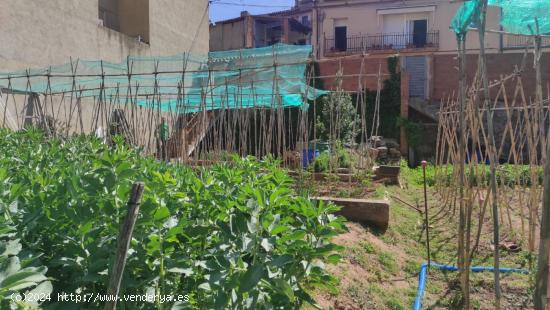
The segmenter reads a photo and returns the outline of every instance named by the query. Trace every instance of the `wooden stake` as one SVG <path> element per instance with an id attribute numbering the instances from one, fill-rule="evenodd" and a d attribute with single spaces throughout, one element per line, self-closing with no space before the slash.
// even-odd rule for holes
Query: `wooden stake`
<path id="1" fill-rule="evenodd" d="M 107 310 L 115 310 L 116 308 L 121 281 L 125 266 L 130 243 L 134 227 L 139 211 L 140 202 L 144 189 L 144 183 L 138 182 L 133 184 L 129 201 L 128 202 L 128 212 L 121 230 L 117 243 L 117 250 L 113 267 L 111 270 L 111 274 L 107 294 L 110 296 L 116 296 L 115 300 L 106 303 L 104 309 Z"/>
<path id="2" fill-rule="evenodd" d="M 534 300 L 535 310 L 541 310 L 548 307 L 547 296 L 549 271 L 550 237 L 550 151 L 550 143 L 547 143 L 547 153 L 544 171 L 544 183 L 542 206 L 542 212 L 540 232 L 540 241 L 536 279 L 536 283 Z M 538 102 L 542 102 L 542 88 L 541 57 L 541 36 L 535 37 L 535 53 L 536 85 L 536 97 Z M 550 133 L 550 128 L 547 132 Z"/>
<path id="3" fill-rule="evenodd" d="M 480 50 L 479 61 L 479 69 L 483 85 L 483 94 L 484 108 L 487 109 L 488 135 L 488 148 L 490 159 L 490 185 L 492 196 L 493 237 L 494 251 L 494 270 L 495 292 L 495 309 L 499 310 L 501 297 L 499 271 L 500 273 L 500 257 L 499 248 L 500 250 L 499 221 L 498 199 L 497 192 L 496 167 L 498 158 L 495 144 L 493 119 L 494 113 L 489 106 L 489 98 L 490 94 L 486 62 L 485 45 L 485 33 L 487 6 L 488 0 L 483 0 L 481 8 L 479 34 Z"/>
<path id="4" fill-rule="evenodd" d="M 469 270 L 465 266 L 466 260 L 465 237 L 466 215 L 464 202 L 465 160 L 465 154 L 466 150 L 465 143 L 466 136 L 465 125 L 465 111 L 464 113 L 466 94 L 466 82 L 465 63 L 466 59 L 465 46 L 465 34 L 458 36 L 459 54 L 459 126 L 460 134 L 458 135 L 459 143 L 458 157 L 459 163 L 459 209 L 458 262 L 460 272 L 461 286 L 464 302 L 465 309 L 469 309 Z"/>

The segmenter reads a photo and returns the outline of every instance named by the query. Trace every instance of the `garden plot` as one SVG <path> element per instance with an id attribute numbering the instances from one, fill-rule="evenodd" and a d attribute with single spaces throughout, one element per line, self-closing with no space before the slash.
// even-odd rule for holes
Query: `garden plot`
<path id="1" fill-rule="evenodd" d="M 2 223 L 14 229 L 2 229 L 2 245 L 8 249 L 19 244 L 22 251 L 5 251 L 2 257 L 3 274 L 15 272 L 20 281 L 15 285 L 5 279 L 1 282 L 3 307 L 9 305 L 11 293 L 22 294 L 37 288 L 49 293 L 102 294 L 106 292 L 120 226 L 126 214 L 126 204 L 133 181 L 145 182 L 145 190 L 133 236 L 121 288 L 122 294 L 186 294 L 188 302 L 175 304 L 139 303 L 140 308 L 245 308 L 271 307 L 283 309 L 295 308 L 307 303 L 315 303 L 308 292 L 316 287 L 334 286 L 334 280 L 325 270 L 325 263 L 336 263 L 340 260 L 339 247 L 329 240 L 344 229 L 342 219 L 331 214 L 338 210 L 333 205 L 316 204 L 292 193 L 292 179 L 273 162 L 261 162 L 251 159 L 240 160 L 232 167 L 216 166 L 194 170 L 181 166 L 172 166 L 140 155 L 138 151 L 125 147 L 121 140 L 111 147 L 89 138 L 51 139 L 36 131 L 14 133 L 2 130 L 0 169 Z M 5 263 L 23 261 L 19 273 Z M 138 307 L 134 302 L 120 302 L 123 307 Z M 99 308 L 101 303 L 88 303 L 84 307 Z M 61 305 L 53 300 L 41 304 L 45 306 Z"/>

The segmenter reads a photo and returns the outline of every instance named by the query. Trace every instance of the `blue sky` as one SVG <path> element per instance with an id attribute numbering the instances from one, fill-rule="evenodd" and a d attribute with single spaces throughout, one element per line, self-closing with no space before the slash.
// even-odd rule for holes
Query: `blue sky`
<path id="1" fill-rule="evenodd" d="M 260 14 L 283 10 L 291 8 L 294 4 L 295 0 L 211 0 L 210 9 L 210 20 L 214 22 L 234 18 L 240 16 L 240 11 L 248 11 L 252 14 Z"/>

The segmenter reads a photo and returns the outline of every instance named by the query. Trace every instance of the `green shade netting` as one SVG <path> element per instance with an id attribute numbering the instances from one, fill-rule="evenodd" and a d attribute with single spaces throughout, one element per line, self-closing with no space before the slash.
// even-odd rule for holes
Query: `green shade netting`
<path id="1" fill-rule="evenodd" d="M 539 30 L 540 34 L 546 34 L 550 33 L 550 0 L 489 0 L 489 5 L 498 6 L 502 8 L 502 13 L 501 24 L 506 31 L 517 34 L 525 34 L 527 35 L 536 34 L 536 24 L 538 21 Z"/>
<path id="2" fill-rule="evenodd" d="M 473 23 L 477 23 L 479 17 L 481 1 L 467 1 L 462 4 L 457 11 L 451 22 L 450 27 L 456 34 L 463 34 L 467 33 L 468 29 Z"/>
<path id="3" fill-rule="evenodd" d="M 12 91 L 29 92 L 72 96 L 102 98 L 106 101 L 123 104 L 133 103 L 146 107 L 182 113 L 188 113 L 200 110 L 262 107 L 266 108 L 289 107 L 306 107 L 306 99 L 314 99 L 328 92 L 309 87 L 306 78 L 306 71 L 312 50 L 312 46 L 301 46 L 278 44 L 270 47 L 208 53 L 208 57 L 200 57 L 187 54 L 153 57 L 128 57 L 126 61 L 119 63 L 83 60 L 46 68 L 25 70 L 0 74 L 0 87 Z"/>
<path id="4" fill-rule="evenodd" d="M 488 0 L 489 6 L 497 6 L 502 9 L 501 24 L 506 32 L 529 35 L 536 34 L 536 25 L 538 22 L 539 34 L 545 34 L 550 33 L 550 0 Z M 469 26 L 478 22 L 482 0 L 473 0 L 463 3 L 459 8 L 449 27 L 457 34 L 465 34 Z"/>

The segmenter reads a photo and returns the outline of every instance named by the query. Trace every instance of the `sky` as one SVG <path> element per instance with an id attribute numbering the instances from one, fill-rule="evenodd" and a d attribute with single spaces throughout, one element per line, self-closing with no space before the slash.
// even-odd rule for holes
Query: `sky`
<path id="1" fill-rule="evenodd" d="M 209 15 L 212 22 L 234 18 L 240 16 L 240 11 L 247 11 L 253 14 L 260 14 L 278 11 L 280 11 L 291 8 L 295 2 L 294 0 L 210 0 L 210 10 Z"/>

